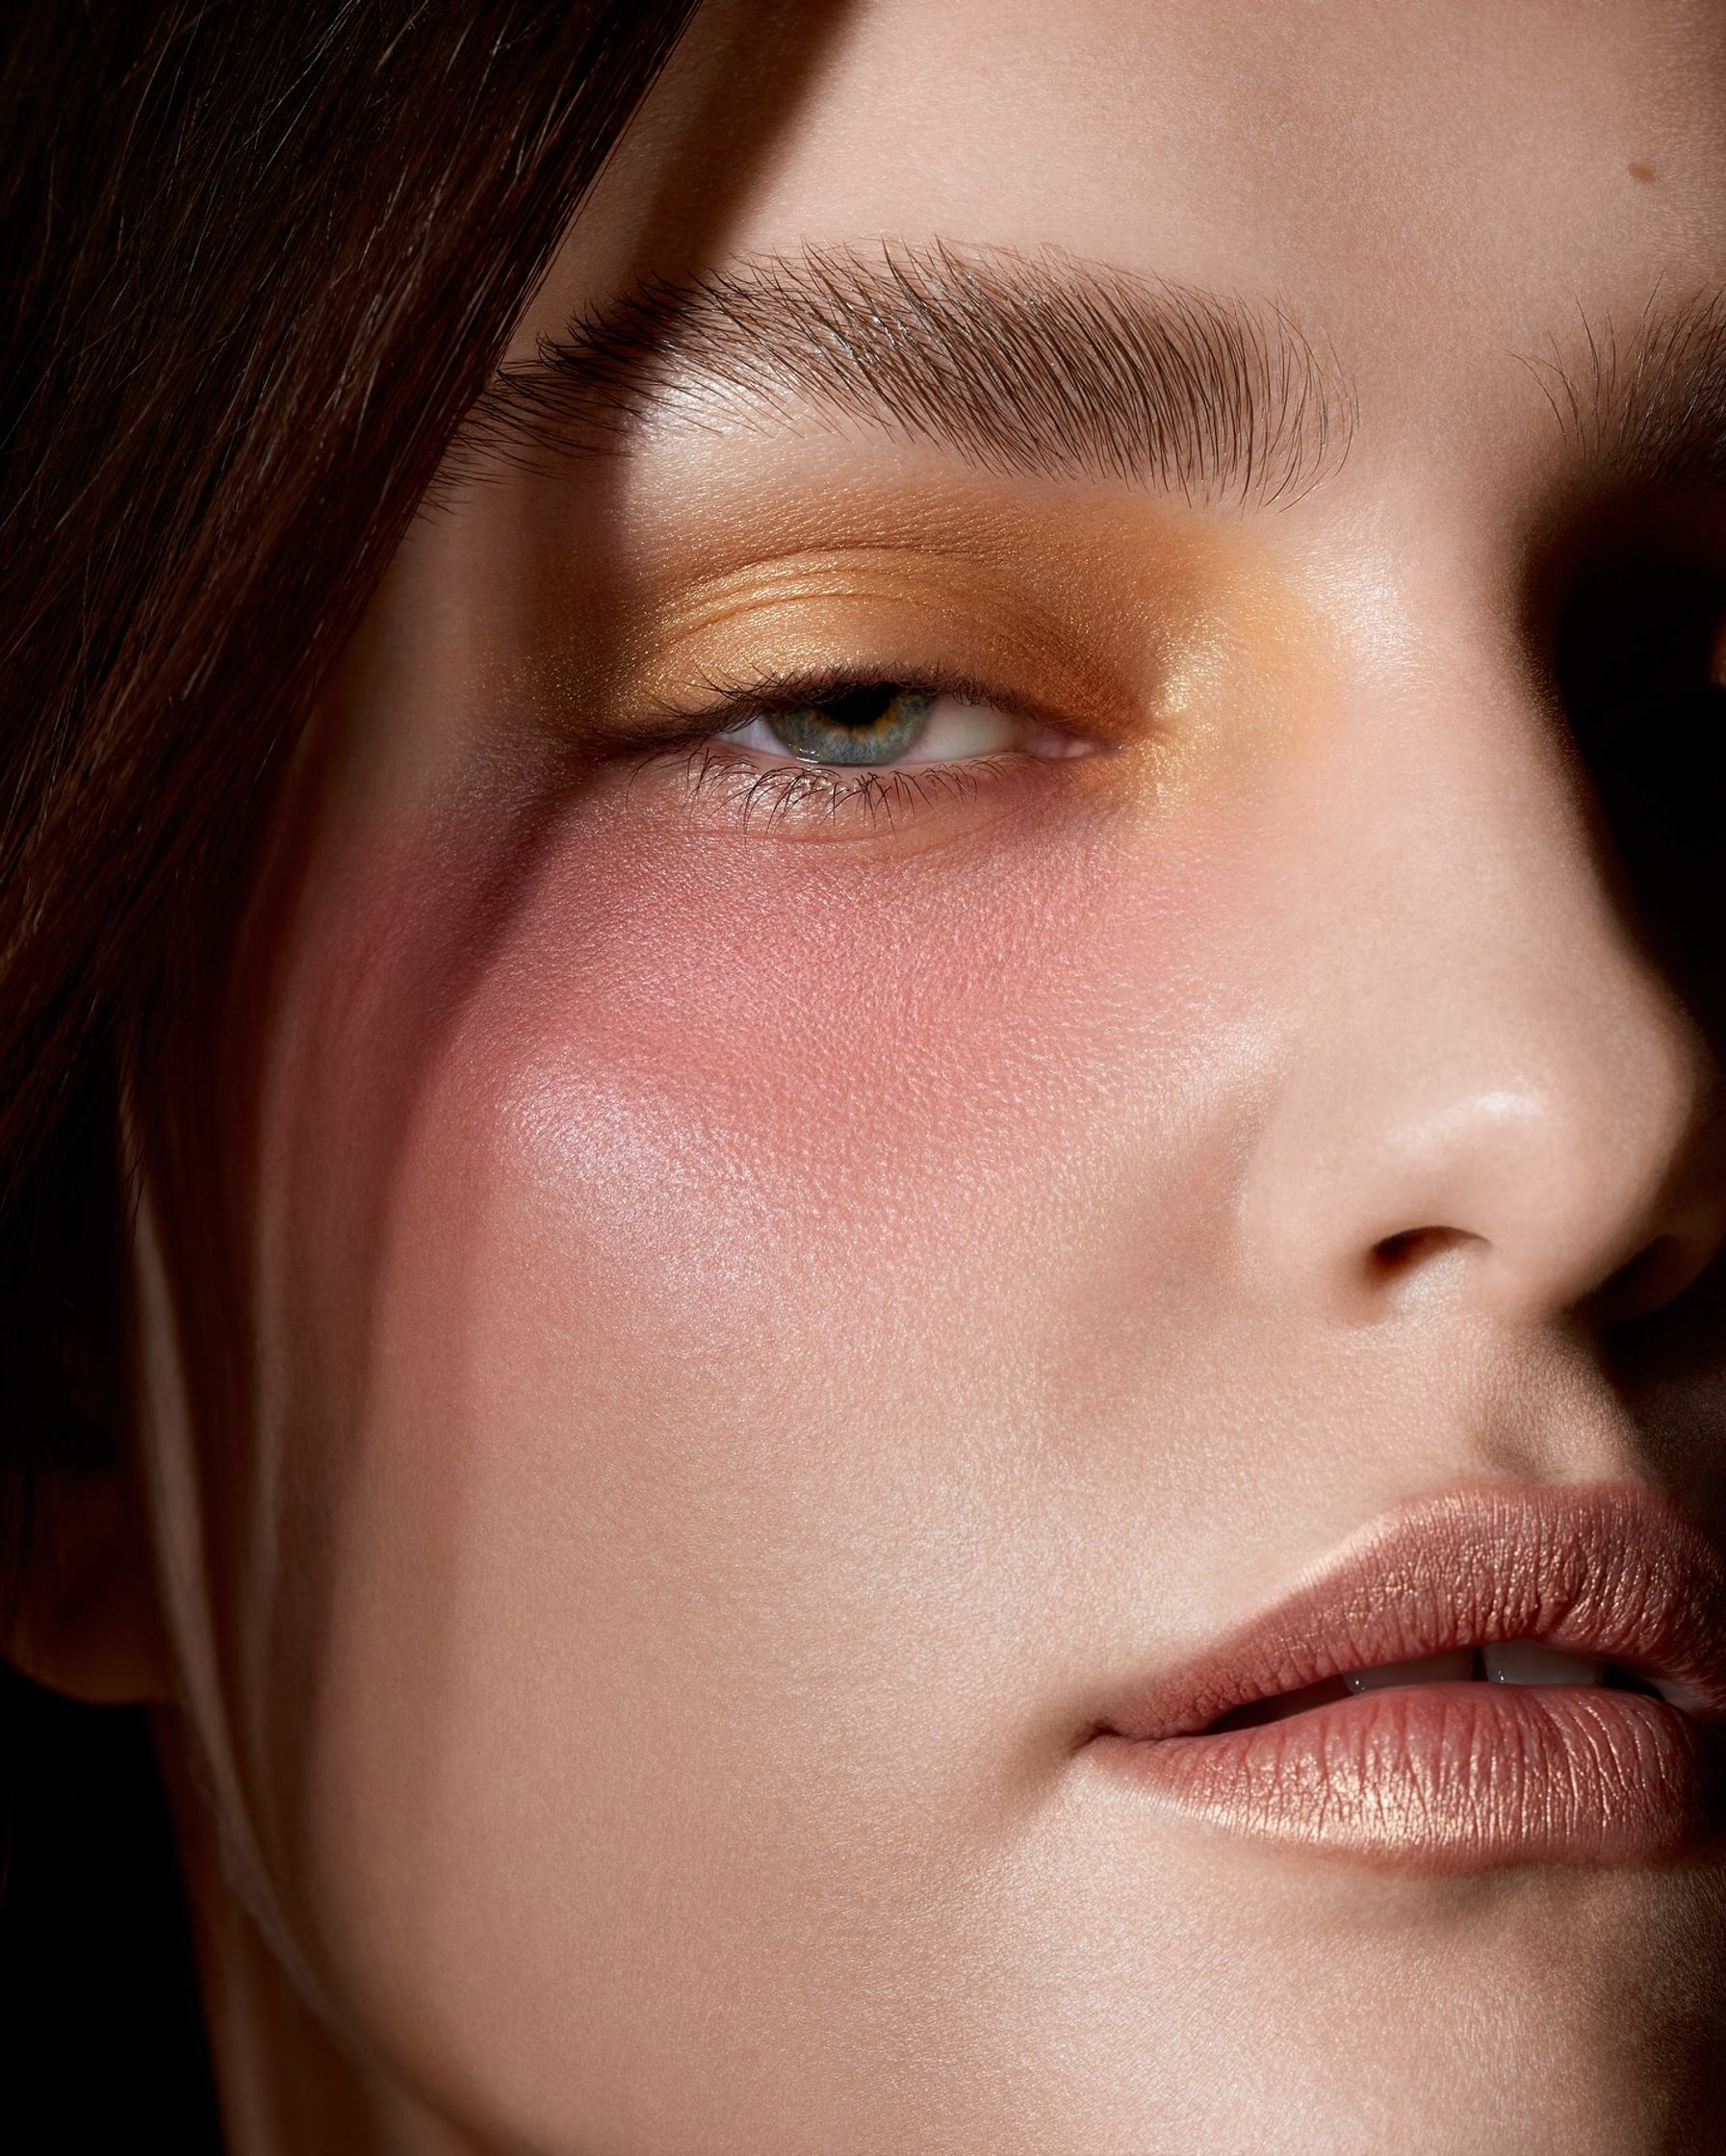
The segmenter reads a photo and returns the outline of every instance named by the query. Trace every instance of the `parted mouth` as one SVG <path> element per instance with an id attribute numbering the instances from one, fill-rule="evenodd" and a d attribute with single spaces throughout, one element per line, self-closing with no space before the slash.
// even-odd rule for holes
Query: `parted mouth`
<path id="1" fill-rule="evenodd" d="M 1650 1692 L 1699 1720 L 1726 1719 L 1726 1562 L 1713 1543 L 1663 1498 L 1634 1486 L 1533 1487 L 1481 1485 L 1444 1492 L 1370 1526 L 1294 1592 L 1177 1668 L 1130 1690 L 1107 1717 L 1107 1728 L 1145 1739 L 1201 1732 L 1258 1707 L 1270 1720 L 1322 1702 L 1292 1698 L 1336 1685 L 1332 1698 L 1397 1685 L 1472 1680 L 1513 1684 L 1601 1682 Z M 1479 1656 L 1467 1668 L 1436 1660 Z"/>
<path id="2" fill-rule="evenodd" d="M 1682 1709 L 1682 1687 L 1663 1674 L 1640 1671 L 1598 1656 L 1568 1652 L 1538 1639 L 1528 1638 L 1463 1647 L 1417 1658 L 1347 1671 L 1341 1675 L 1249 1701 L 1217 1717 L 1204 1733 L 1252 1727 L 1286 1719 L 1364 1693 L 1452 1683 L 1595 1687 L 1662 1698 Z"/>
<path id="3" fill-rule="evenodd" d="M 1483 1484 L 1440 1493 L 1372 1525 L 1293 1592 L 1184 1663 L 1127 1688 L 1095 1726 L 1094 1742 L 1178 1810 L 1263 1836 L 1447 1868 L 1527 1861 L 1626 1861 L 1674 1854 L 1716 1828 L 1726 1718 L 1726 1563 L 1716 1546 L 1666 1500 L 1634 1485 L 1537 1488 Z"/>

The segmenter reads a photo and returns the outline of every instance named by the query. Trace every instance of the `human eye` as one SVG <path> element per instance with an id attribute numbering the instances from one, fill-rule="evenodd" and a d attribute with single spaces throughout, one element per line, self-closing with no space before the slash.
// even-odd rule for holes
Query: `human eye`
<path id="1" fill-rule="evenodd" d="M 788 758 L 801 765 L 839 770 L 902 768 L 962 763 L 1012 754 L 1058 761 L 1086 753 L 1088 745 L 1077 736 L 1000 708 L 984 692 L 915 686 L 893 680 L 863 680 L 804 695 L 780 688 L 775 701 L 716 730 L 712 737 L 766 761 Z"/>
<path id="2" fill-rule="evenodd" d="M 648 754 L 652 768 L 674 763 L 700 803 L 733 807 L 748 829 L 781 832 L 807 829 L 832 837 L 902 825 L 921 811 L 975 805 L 987 789 L 1025 778 L 1041 765 L 1069 762 L 1096 754 L 1104 744 L 1057 724 L 980 682 L 964 679 L 920 679 L 862 673 L 797 680 L 782 678 L 713 687 L 710 702 L 677 718 L 675 736 Z"/>

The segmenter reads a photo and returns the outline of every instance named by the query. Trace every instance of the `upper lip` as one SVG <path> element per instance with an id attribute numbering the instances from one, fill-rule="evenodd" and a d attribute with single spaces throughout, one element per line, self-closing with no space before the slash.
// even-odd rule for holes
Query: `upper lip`
<path id="1" fill-rule="evenodd" d="M 1668 1501 L 1642 1487 L 1616 1483 L 1544 1487 L 1474 1485 L 1429 1496 L 1370 1526 L 1281 1600 L 1180 1665 L 1128 1688 L 1097 1731 L 1148 1739 L 1198 1734 L 1233 1709 L 1360 1669 L 1411 1660 L 1458 1648 L 1524 1638 L 1622 1665 L 1647 1679 L 1672 1704 L 1703 1721 L 1726 1719 L 1726 1562 L 1716 1545 Z"/>

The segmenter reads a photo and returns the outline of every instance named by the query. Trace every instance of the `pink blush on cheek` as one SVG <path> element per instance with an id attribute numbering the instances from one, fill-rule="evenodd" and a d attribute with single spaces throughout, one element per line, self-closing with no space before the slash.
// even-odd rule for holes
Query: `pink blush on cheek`
<path id="1" fill-rule="evenodd" d="M 408 1151 L 433 1211 L 412 1230 L 462 1265 L 460 1233 L 477 1205 L 532 1201 L 611 1272 L 630 1249 L 653 1259 L 631 1294 L 666 1296 L 707 1270 L 736 1285 L 808 1280 L 816 1252 L 870 1236 L 926 1264 L 940 1230 L 1007 1233 L 1006 1200 L 1045 1209 L 1135 1140 L 1149 1105 L 1167 1122 L 1225 1077 L 1240 1028 L 1239 963 L 1226 942 L 1242 879 L 1226 849 L 1114 844 L 1075 817 L 1007 817 L 983 844 L 920 856 L 709 834 L 670 839 L 577 810 L 534 837 L 474 845 L 462 824 L 400 821 L 322 867 L 280 978 L 267 1057 L 266 1143 L 295 1199 L 294 1270 L 324 1272 L 333 1309 L 345 1313 L 406 1189 L 393 1189 Z"/>
<path id="2" fill-rule="evenodd" d="M 832 1281 L 852 1277 L 864 1248 L 879 1269 L 919 1268 L 928 1294 L 982 1260 L 993 1274 L 1023 1259 L 1030 1222 L 1064 1201 L 1078 1209 L 1122 1150 L 1141 1149 L 1146 1114 L 1175 1120 L 1217 1077 L 1206 1048 L 1230 1061 L 1235 1039 L 1216 988 L 1240 970 L 1214 962 L 1216 862 L 1122 856 L 1075 831 L 1023 817 L 964 858 L 860 859 L 812 845 L 708 840 L 651 852 L 635 834 L 578 831 L 552 846 L 449 1042 L 437 1091 L 468 1127 L 435 1145 L 449 1172 L 480 1171 L 498 1196 L 510 1190 L 591 1255 L 595 1273 L 570 1300 L 593 1312 L 614 1275 L 638 1322 L 674 1330 L 699 1283 L 706 1325 L 723 1296 L 754 1299 L 755 1337 L 802 1307 L 834 1322 Z M 846 1306 L 862 1324 L 866 1294 Z"/>
<path id="3" fill-rule="evenodd" d="M 558 1069 L 577 1091 L 585 1077 L 652 1093 L 686 1129 L 749 1160 L 773 1161 L 819 1184 L 898 1158 L 923 1168 L 981 1140 L 987 1126 L 1013 1112 L 1030 1062 L 1039 1062 L 1037 1113 L 1060 1117 L 1059 1081 L 1047 1055 L 1057 1034 L 1072 1035 L 1097 975 L 1086 949 L 1088 922 L 1109 900 L 1082 863 L 1063 871 L 1018 834 L 1017 842 L 964 863 L 825 859 L 821 847 L 737 842 L 643 860 L 625 844 L 554 857 L 486 987 L 481 1056 L 494 1039 L 509 1054 L 527 1045 L 535 1070 Z"/>

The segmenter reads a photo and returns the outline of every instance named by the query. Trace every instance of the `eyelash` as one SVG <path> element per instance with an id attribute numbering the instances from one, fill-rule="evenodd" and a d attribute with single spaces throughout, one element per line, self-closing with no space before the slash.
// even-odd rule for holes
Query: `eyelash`
<path id="1" fill-rule="evenodd" d="M 692 800 L 718 794 L 723 805 L 734 809 L 741 826 L 819 823 L 823 817 L 831 828 L 894 832 L 915 817 L 940 806 L 973 801 L 983 786 L 1008 775 L 1022 758 L 1011 756 L 972 759 L 963 764 L 930 764 L 901 769 L 854 771 L 820 765 L 755 767 L 738 757 L 719 756 L 710 743 L 697 743 L 686 762 Z"/>
<path id="2" fill-rule="evenodd" d="M 896 831 L 916 815 L 975 800 L 984 788 L 1021 776 L 1025 767 L 1057 765 L 1064 759 L 1032 757 L 1021 751 L 952 761 L 873 769 L 797 762 L 764 767 L 723 746 L 725 735 L 753 720 L 822 705 L 853 690 L 890 682 L 903 691 L 988 706 L 1006 715 L 1079 741 L 1074 728 L 1024 698 L 966 673 L 883 667 L 844 667 L 732 680 L 706 678 L 708 700 L 698 706 L 662 706 L 622 752 L 633 759 L 636 778 L 669 763 L 680 769 L 691 802 L 718 795 L 742 826 L 822 825 L 835 833 Z"/>

